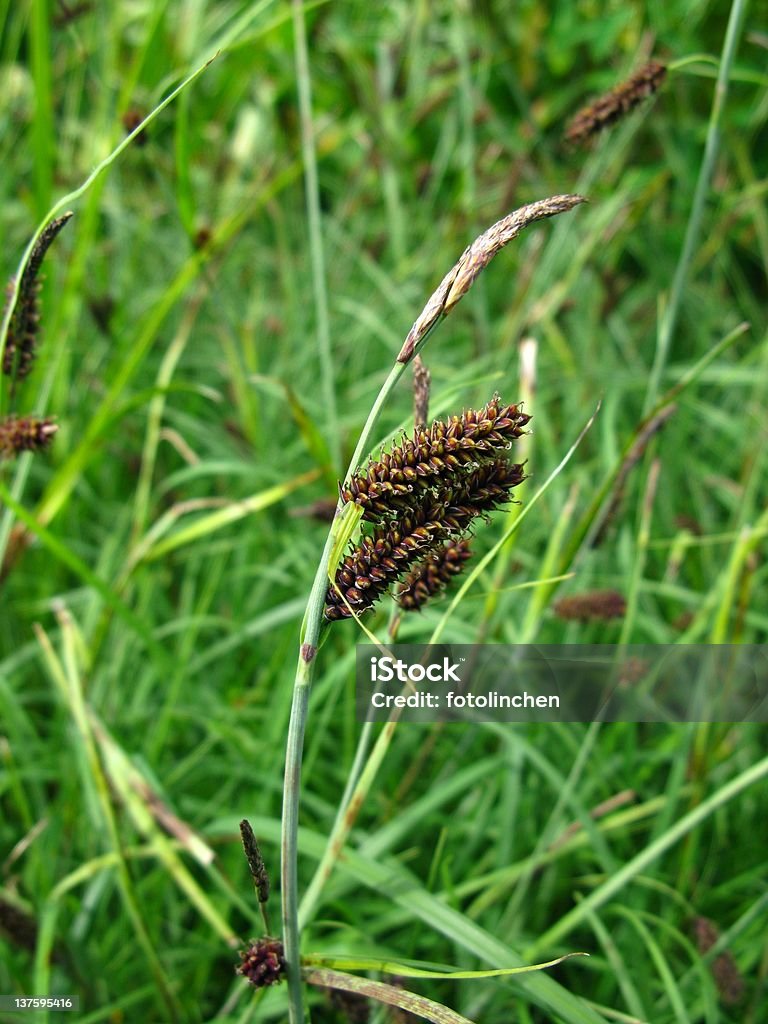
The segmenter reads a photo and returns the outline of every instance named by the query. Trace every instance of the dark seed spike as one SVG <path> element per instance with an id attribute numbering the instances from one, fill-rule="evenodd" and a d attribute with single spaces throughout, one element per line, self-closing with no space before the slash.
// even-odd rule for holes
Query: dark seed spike
<path id="1" fill-rule="evenodd" d="M 40 282 L 38 278 L 44 257 L 53 241 L 73 214 L 67 213 L 47 225 L 34 246 L 22 275 L 17 297 L 10 320 L 2 362 L 2 373 L 20 380 L 27 376 L 31 370 L 40 331 L 40 309 L 39 300 Z M 6 312 L 13 295 L 15 279 L 11 279 L 7 293 Z"/>
<path id="2" fill-rule="evenodd" d="M 666 77 L 667 69 L 665 65 L 656 61 L 649 61 L 628 79 L 578 112 L 571 121 L 566 131 L 565 138 L 566 142 L 574 146 L 580 145 L 603 129 L 626 115 L 646 98 L 657 91 Z"/>
<path id="3" fill-rule="evenodd" d="M 364 521 L 374 524 L 372 532 L 363 533 L 356 547 L 352 546 L 336 570 L 333 584 L 327 589 L 325 619 L 338 620 L 370 610 L 391 585 L 410 573 L 399 593 L 403 608 L 419 607 L 444 586 L 470 554 L 463 536 L 469 532 L 474 521 L 510 501 L 512 489 L 525 479 L 524 465 L 511 463 L 504 457 L 515 440 L 523 433 L 530 417 L 514 405 L 505 406 L 496 394 L 482 409 L 466 411 L 445 421 L 436 420 L 428 427 L 415 429 L 356 474 L 342 488 L 342 499 L 362 505 Z"/>
<path id="4" fill-rule="evenodd" d="M 270 888 L 269 876 L 257 841 L 251 825 L 247 820 L 243 819 L 239 826 L 244 851 L 255 886 L 260 904 L 266 904 L 269 898 Z"/>
<path id="5" fill-rule="evenodd" d="M 47 447 L 51 442 L 58 428 L 51 418 L 39 418 L 31 416 L 19 417 L 11 416 L 0 421 L 0 459 L 11 458 L 26 451 L 40 451 Z"/>
<path id="6" fill-rule="evenodd" d="M 591 619 L 598 619 L 605 620 L 623 617 L 626 611 L 626 600 L 621 593 L 611 590 L 604 590 L 572 595 L 558 599 L 553 606 L 553 610 L 558 617 L 567 621 L 587 621 Z"/>
<path id="7" fill-rule="evenodd" d="M 401 607 L 408 611 L 420 610 L 429 599 L 438 595 L 448 584 L 452 578 L 463 570 L 464 563 L 472 556 L 468 540 L 463 539 L 454 543 L 449 542 L 430 554 L 408 574 L 398 589 L 397 600 Z"/>
<path id="8" fill-rule="evenodd" d="M 491 461 L 507 450 L 514 440 L 521 436 L 530 417 L 514 405 L 502 406 L 498 395 L 480 410 L 465 410 L 460 417 L 454 416 L 447 422 L 436 420 L 426 429 L 417 428 L 411 437 L 404 436 L 390 451 L 352 477 L 342 491 L 345 502 L 353 501 L 364 507 L 364 519 L 381 525 L 387 514 L 395 515 L 414 499 L 409 484 L 422 494 L 470 464 Z"/>
<path id="9" fill-rule="evenodd" d="M 50 222 L 44 229 L 32 250 L 21 280 L 20 297 L 24 295 L 26 289 L 32 285 L 37 277 L 46 254 L 52 243 L 65 225 L 73 216 L 72 212 L 67 212 L 62 216 Z"/>

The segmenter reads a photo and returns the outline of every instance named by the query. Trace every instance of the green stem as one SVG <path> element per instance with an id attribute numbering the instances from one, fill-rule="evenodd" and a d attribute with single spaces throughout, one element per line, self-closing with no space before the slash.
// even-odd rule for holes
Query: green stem
<path id="1" fill-rule="evenodd" d="M 656 355 L 651 373 L 644 411 L 648 410 L 656 401 L 678 318 L 683 294 L 695 250 L 700 239 L 703 214 L 720 142 L 720 127 L 728 89 L 728 84 L 747 0 L 733 0 L 723 47 L 708 128 L 703 159 L 700 168 L 682 250 L 676 269 L 670 293 L 669 303 L 662 316 L 658 334 Z"/>
<path id="2" fill-rule="evenodd" d="M 320 640 L 333 534 L 329 531 L 310 594 L 305 615 L 293 695 L 286 750 L 282 823 L 281 859 L 283 936 L 289 991 L 289 1015 L 291 1024 L 301 1024 L 304 1018 L 302 983 L 300 972 L 300 944 L 298 918 L 297 850 L 301 766 L 303 743 L 316 655 Z M 382 408 L 407 365 L 396 361 L 381 389 L 371 409 L 348 468 L 347 477 L 356 470 L 368 449 Z"/>
<path id="3" fill-rule="evenodd" d="M 304 15 L 303 0 L 293 0 L 293 13 L 295 61 L 301 128 L 302 155 L 304 170 L 308 229 L 312 271 L 315 313 L 317 322 L 317 337 L 320 362 L 322 389 L 331 450 L 336 468 L 341 464 L 340 440 L 331 346 L 325 262 L 322 236 L 317 159 L 315 151 L 310 69 Z"/>

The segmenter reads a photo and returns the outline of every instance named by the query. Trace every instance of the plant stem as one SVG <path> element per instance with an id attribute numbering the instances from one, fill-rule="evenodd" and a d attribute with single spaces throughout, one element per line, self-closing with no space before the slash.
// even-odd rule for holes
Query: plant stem
<path id="1" fill-rule="evenodd" d="M 304 621 L 294 687 L 286 750 L 282 823 L 281 860 L 283 937 L 289 989 L 289 1013 L 291 1024 L 301 1024 L 304 1018 L 302 983 L 300 972 L 300 944 L 298 922 L 297 854 L 301 764 L 304 736 L 309 704 L 309 694 L 314 673 L 315 656 L 319 646 L 333 534 L 329 532 L 311 590 Z M 349 465 L 347 477 L 356 469 L 368 449 L 381 409 L 406 367 L 405 363 L 396 362 L 374 402 Z"/>
<path id="2" fill-rule="evenodd" d="M 662 316 L 659 327 L 656 354 L 650 377 L 644 412 L 647 413 L 656 401 L 680 310 L 684 290 L 695 250 L 700 237 L 703 213 L 720 141 L 720 126 L 728 89 L 728 83 L 747 0 L 733 0 L 721 56 L 719 70 L 714 92 L 714 99 L 709 121 L 704 153 L 700 168 L 682 249 L 673 280 L 668 304 Z"/>
<path id="3" fill-rule="evenodd" d="M 314 137 L 311 84 L 303 0 L 293 0 L 293 18 L 295 61 L 301 128 L 302 157 L 304 168 L 308 234 L 312 269 L 315 314 L 317 322 L 317 337 L 324 405 L 330 439 L 329 446 L 337 471 L 341 464 L 340 438 L 331 346 L 325 261 L 322 234 L 318 176 Z"/>

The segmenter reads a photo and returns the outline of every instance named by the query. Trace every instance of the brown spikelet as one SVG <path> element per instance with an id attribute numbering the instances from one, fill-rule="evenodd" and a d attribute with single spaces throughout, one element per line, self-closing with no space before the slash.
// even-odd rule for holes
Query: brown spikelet
<path id="1" fill-rule="evenodd" d="M 657 91 L 666 77 L 667 69 L 665 65 L 657 61 L 649 61 L 629 78 L 578 112 L 569 124 L 565 134 L 566 142 L 574 146 L 580 145 L 603 129 L 626 115 L 646 98 Z"/>
<path id="2" fill-rule="evenodd" d="M 515 238 L 530 224 L 568 211 L 585 201 L 584 197 L 573 194 L 562 194 L 549 197 L 526 205 L 516 210 L 495 223 L 469 245 L 432 294 L 409 332 L 397 358 L 398 362 L 407 364 L 420 349 L 433 327 L 466 295 L 476 278 L 502 248 Z"/>
<path id="3" fill-rule="evenodd" d="M 283 945 L 280 940 L 268 937 L 257 940 L 253 940 L 247 950 L 241 951 L 241 963 L 236 969 L 236 973 L 243 975 L 256 989 L 276 984 L 284 979 L 286 968 Z"/>
<path id="4" fill-rule="evenodd" d="M 632 471 L 640 461 L 650 441 L 666 423 L 677 410 L 676 404 L 669 404 L 642 424 L 631 446 L 625 455 L 612 486 L 612 495 L 610 501 L 596 521 L 591 530 L 589 544 L 594 547 L 599 546 L 605 538 L 613 522 L 617 518 L 624 500 L 626 483 Z"/>
<path id="5" fill-rule="evenodd" d="M 567 621 L 586 621 L 592 619 L 598 619 L 605 620 L 623 617 L 626 611 L 626 601 L 621 593 L 611 590 L 604 590 L 563 597 L 554 603 L 553 610 L 558 617 Z"/>
<path id="6" fill-rule="evenodd" d="M 449 542 L 430 554 L 406 576 L 398 591 L 397 600 L 401 607 L 407 611 L 420 610 L 428 600 L 442 592 L 454 576 L 462 572 L 465 562 L 472 556 L 468 541 L 460 540 L 456 542 Z"/>
<path id="7" fill-rule="evenodd" d="M 710 967 L 719 994 L 723 1004 L 731 1006 L 739 1003 L 744 995 L 745 987 L 743 978 L 731 953 L 726 950 L 714 959 Z M 700 953 L 704 954 L 715 945 L 720 936 L 719 930 L 714 922 L 704 917 L 695 917 L 692 923 L 692 931 L 697 946 Z"/>
<path id="8" fill-rule="evenodd" d="M 389 586 L 407 572 L 413 563 L 446 537 L 448 529 L 442 521 L 444 510 L 441 506 L 431 504 L 410 510 L 391 526 L 379 526 L 372 535 L 362 536 L 360 544 L 349 552 L 336 571 L 335 585 L 329 587 L 326 596 L 325 618 L 330 621 L 346 618 L 352 614 L 347 604 L 356 612 L 367 611 L 385 593 Z"/>
<path id="9" fill-rule="evenodd" d="M 638 657 L 626 657 L 619 666 L 617 680 L 619 687 L 630 687 L 635 685 L 643 679 L 647 673 L 650 667 L 650 663 L 647 659 L 643 659 Z"/>
<path id="10" fill-rule="evenodd" d="M 259 903 L 264 904 L 269 900 L 270 886 L 269 877 L 256 837 L 250 824 L 247 819 L 243 819 L 240 823 L 239 827 L 241 835 L 241 839 L 251 875 L 257 892 Z"/>
<path id="11" fill-rule="evenodd" d="M 49 418 L 25 417 L 17 417 L 11 416 L 0 421 L 0 459 L 13 457 L 25 451 L 38 451 L 46 448 L 51 441 L 58 428 L 56 424 Z"/>
<path id="12" fill-rule="evenodd" d="M 477 467 L 467 474 L 445 473 L 436 481 L 436 494 L 408 507 L 397 519 L 378 526 L 348 553 L 337 569 L 335 583 L 327 590 L 325 616 L 330 621 L 350 617 L 351 611 L 363 612 L 371 608 L 387 589 L 427 555 L 446 541 L 459 537 L 469 529 L 474 519 L 492 511 L 510 500 L 510 490 L 524 479 L 523 467 L 501 459 Z"/>
<path id="13" fill-rule="evenodd" d="M 353 501 L 365 508 L 364 519 L 380 523 L 387 514 L 396 513 L 413 502 L 414 498 L 439 485 L 441 480 L 470 465 L 486 462 L 503 454 L 522 433 L 530 418 L 515 405 L 502 406 L 497 395 L 481 410 L 470 410 L 447 421 L 435 420 L 429 428 L 417 428 L 411 438 L 405 437 L 377 460 L 370 462 L 366 470 L 354 474 L 341 492 L 343 502 Z"/>
<path id="14" fill-rule="evenodd" d="M 2 359 L 2 372 L 19 380 L 27 376 L 31 370 L 39 337 L 40 314 L 39 301 L 40 282 L 39 275 L 43 260 L 51 244 L 73 214 L 67 213 L 46 226 L 33 248 L 21 279 L 17 297 L 10 320 L 7 337 Z M 13 297 L 15 282 L 13 278 L 8 287 L 6 310 Z"/>

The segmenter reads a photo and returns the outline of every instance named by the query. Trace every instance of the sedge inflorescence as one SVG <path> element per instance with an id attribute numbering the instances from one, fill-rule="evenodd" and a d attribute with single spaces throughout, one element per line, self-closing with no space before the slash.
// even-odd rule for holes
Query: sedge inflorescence
<path id="1" fill-rule="evenodd" d="M 33 248 L 16 290 L 14 278 L 9 282 L 4 317 L 8 316 L 8 329 L 0 363 L 0 372 L 11 380 L 11 395 L 15 388 L 32 370 L 40 335 L 40 273 L 43 261 L 51 244 L 72 215 L 67 214 L 47 224 Z M 9 415 L 0 420 L 0 460 L 13 457 L 24 452 L 42 450 L 49 445 L 58 427 L 51 419 L 28 415 L 18 417 Z"/>
<path id="2" fill-rule="evenodd" d="M 395 597 L 404 610 L 419 609 L 460 571 L 470 554 L 465 538 L 474 520 L 511 501 L 511 490 L 525 479 L 524 466 L 507 459 L 510 447 L 523 432 L 530 418 L 515 405 L 504 405 L 496 395 L 485 406 L 415 430 L 354 475 L 341 490 L 342 502 L 356 502 L 363 510 L 363 521 L 368 528 L 342 561 L 326 594 L 325 618 L 331 622 L 371 609 L 393 583 L 405 578 Z"/>
<path id="3" fill-rule="evenodd" d="M 240 951 L 241 961 L 235 972 L 245 977 L 254 987 L 259 988 L 270 986 L 280 982 L 285 978 L 286 967 L 283 944 L 280 940 L 270 937 L 265 937 L 258 940 L 254 940 L 246 950 Z"/>
<path id="4" fill-rule="evenodd" d="M 610 91 L 579 111 L 571 121 L 565 135 L 566 142 L 574 146 L 580 145 L 629 113 L 647 98 L 658 90 L 666 78 L 667 68 L 663 63 L 652 60 L 646 63 L 629 78 L 616 86 Z"/>

